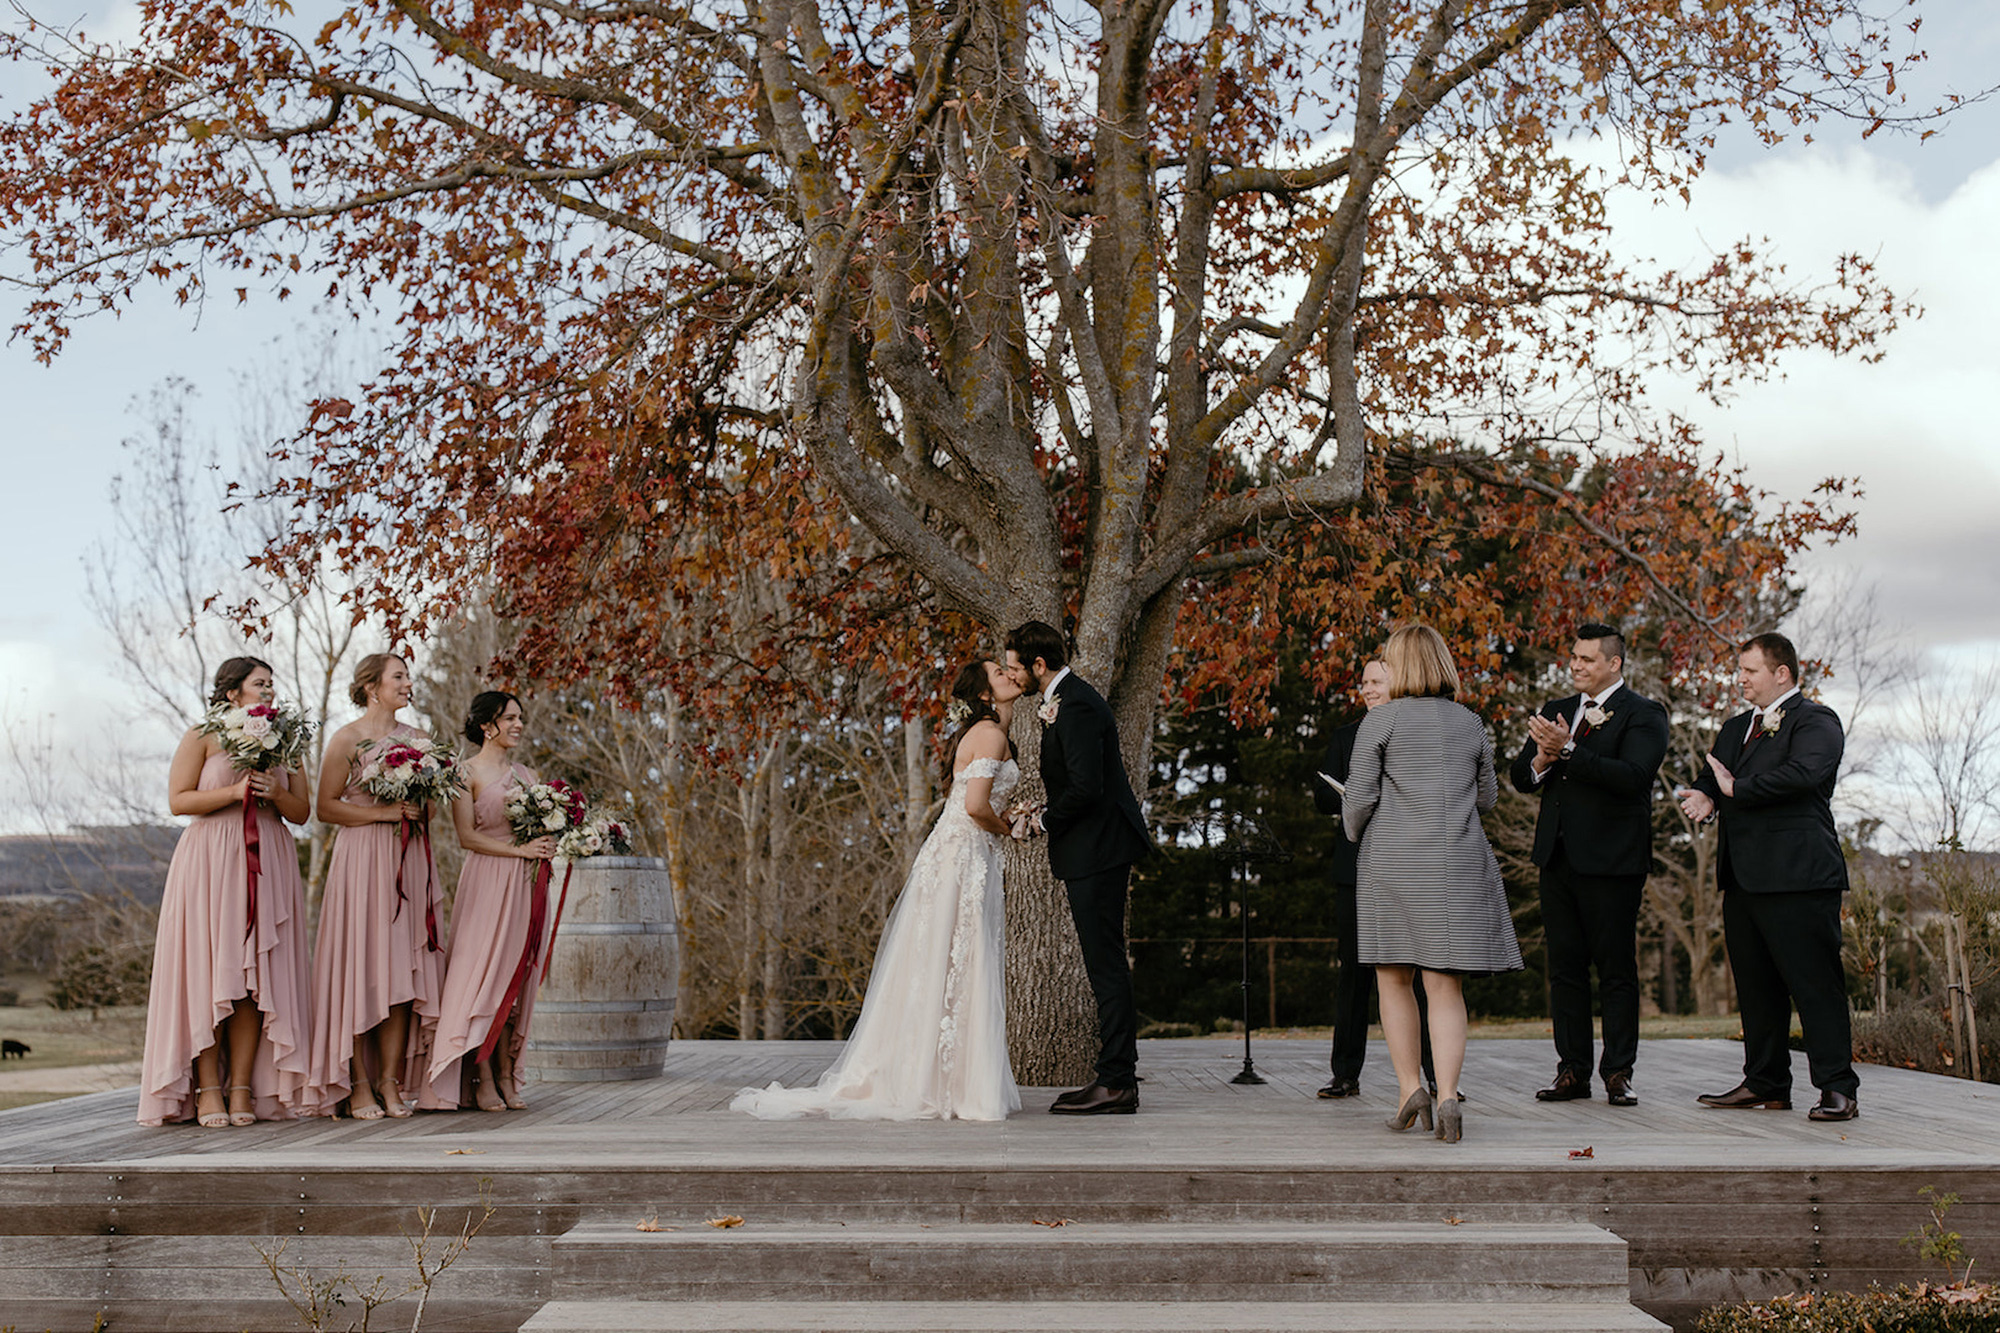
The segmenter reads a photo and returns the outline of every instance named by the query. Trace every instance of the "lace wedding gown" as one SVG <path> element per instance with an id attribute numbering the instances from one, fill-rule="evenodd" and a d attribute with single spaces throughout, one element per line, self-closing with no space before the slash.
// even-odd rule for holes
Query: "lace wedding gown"
<path id="1" fill-rule="evenodd" d="M 1003 951 L 1004 923 L 999 838 L 974 824 L 965 809 L 965 787 L 974 778 L 992 778 L 991 804 L 999 810 L 1020 777 L 1014 760 L 975 759 L 955 778 L 943 813 L 919 853 L 883 933 L 860 1016 L 838 1058 L 812 1087 L 742 1089 L 730 1106 L 762 1119 L 794 1119 L 810 1114 L 857 1119 L 1002 1119 L 1022 1106 L 1008 1057 L 1005 1020 Z"/>

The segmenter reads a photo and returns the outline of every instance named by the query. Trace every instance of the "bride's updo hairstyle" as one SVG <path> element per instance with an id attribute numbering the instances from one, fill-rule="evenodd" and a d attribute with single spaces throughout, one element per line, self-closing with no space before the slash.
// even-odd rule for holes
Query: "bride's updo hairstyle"
<path id="1" fill-rule="evenodd" d="M 946 715 L 947 724 L 951 729 L 944 748 L 943 763 L 943 781 L 948 788 L 954 778 L 953 767 L 958 746 L 970 729 L 983 720 L 1000 721 L 990 698 L 985 697 L 990 687 L 985 658 L 975 658 L 962 668 L 952 685 Z"/>
<path id="2" fill-rule="evenodd" d="M 398 662 L 408 668 L 408 660 L 399 653 L 373 653 L 362 658 L 355 668 L 348 694 L 353 705 L 365 707 L 368 703 L 368 688 L 379 686 L 389 662 Z"/>
<path id="3" fill-rule="evenodd" d="M 220 664 L 214 677 L 212 690 L 209 702 L 210 706 L 229 703 L 229 694 L 241 688 L 249 676 L 258 668 L 275 673 L 270 664 L 254 656 L 240 656 L 227 659 Z"/>
<path id="4" fill-rule="evenodd" d="M 475 696 L 471 702 L 463 729 L 463 736 L 475 747 L 483 746 L 486 741 L 485 728 L 496 721 L 504 711 L 508 704 L 518 702 L 516 696 L 504 691 L 484 691 Z"/>

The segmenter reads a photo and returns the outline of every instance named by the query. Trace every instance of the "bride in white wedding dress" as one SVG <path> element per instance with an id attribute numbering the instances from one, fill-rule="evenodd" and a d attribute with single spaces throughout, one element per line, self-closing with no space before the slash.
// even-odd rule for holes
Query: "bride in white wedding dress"
<path id="1" fill-rule="evenodd" d="M 1013 706 L 1021 691 L 997 662 L 975 661 L 961 671 L 952 689 L 952 712 L 965 711 L 951 746 L 952 781 L 943 812 L 919 852 L 885 927 L 861 1013 L 840 1055 L 812 1087 L 742 1089 L 730 1106 L 762 1119 L 792 1119 L 816 1113 L 833 1118 L 1002 1120 L 1022 1106 L 1008 1056 L 1005 1018 L 1003 950 L 1004 928 L 1000 850 L 1010 826 L 1000 813 L 1020 776 L 1007 739 Z"/>

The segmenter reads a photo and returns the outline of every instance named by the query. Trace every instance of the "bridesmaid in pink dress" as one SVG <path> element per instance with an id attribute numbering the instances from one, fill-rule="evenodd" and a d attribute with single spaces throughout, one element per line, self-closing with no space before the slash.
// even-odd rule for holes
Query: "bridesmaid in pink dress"
<path id="1" fill-rule="evenodd" d="M 194 818 L 177 843 L 162 898 L 151 983 L 137 1120 L 148 1126 L 194 1118 L 204 1127 L 243 1126 L 260 1119 L 289 1119 L 301 1113 L 306 1080 L 310 1023 L 304 901 L 294 838 L 285 823 L 303 824 L 309 816 L 306 778 L 301 771 L 242 772 L 234 768 L 215 740 L 190 727 L 179 744 L 169 773 L 170 811 Z M 211 702 L 250 706 L 274 697 L 272 668 L 260 659 L 236 656 L 218 667 Z M 250 878 L 243 809 L 246 794 L 254 798 L 259 847 L 254 935 L 249 924 Z"/>
<path id="2" fill-rule="evenodd" d="M 468 852 L 454 902 L 443 997 L 430 1068 L 430 1097 L 421 1106 L 461 1104 L 466 1063 L 475 1069 L 474 1103 L 487 1112 L 523 1108 L 517 1072 L 551 931 L 553 902 L 535 888 L 539 868 L 555 856 L 555 839 L 546 836 L 518 846 L 513 840 L 505 813 L 506 792 L 514 785 L 539 781 L 532 771 L 510 761 L 525 726 L 519 701 L 506 692 L 488 691 L 473 698 L 465 728 L 466 739 L 482 748 L 462 764 L 469 790 L 454 802 L 454 819 L 460 844 Z"/>
<path id="3" fill-rule="evenodd" d="M 427 1072 L 444 967 L 435 929 L 436 870 L 426 837 L 429 811 L 415 804 L 386 805 L 358 785 L 361 743 L 425 734 L 395 718 L 412 694 L 411 674 L 402 656 L 377 653 L 361 659 L 348 694 L 366 713 L 328 738 L 318 785 L 316 812 L 320 820 L 339 827 L 325 886 L 314 953 L 312 1035 L 308 1110 L 335 1116 L 344 1101 L 354 1119 L 406 1118 L 412 1113 L 401 1089 L 419 1087 Z"/>

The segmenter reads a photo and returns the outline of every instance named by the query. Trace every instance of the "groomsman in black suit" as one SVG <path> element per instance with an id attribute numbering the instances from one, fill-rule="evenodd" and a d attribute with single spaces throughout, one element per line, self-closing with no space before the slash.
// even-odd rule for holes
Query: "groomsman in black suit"
<path id="1" fill-rule="evenodd" d="M 1052 626 L 1031 620 L 1014 630 L 1005 641 L 1005 667 L 1025 690 L 1043 696 L 1037 714 L 1042 724 L 1039 768 L 1047 799 L 1037 825 L 1047 835 L 1051 869 L 1065 884 L 1099 1018 L 1100 1049 L 1094 1082 L 1060 1096 L 1050 1110 L 1057 1114 L 1131 1114 L 1138 1109 L 1136 1062 L 1137 1011 L 1124 931 L 1130 870 L 1153 846 L 1124 767 L 1112 710 L 1098 692 L 1068 669 L 1065 636 Z"/>
<path id="2" fill-rule="evenodd" d="M 1821 1096 L 1808 1117 L 1815 1121 L 1846 1121 L 1857 1117 L 1858 1078 L 1852 1066 L 1850 1018 L 1841 947 L 1840 905 L 1849 877 L 1830 803 L 1844 749 L 1844 734 L 1837 713 L 1799 693 L 1799 658 L 1791 641 L 1769 632 L 1747 640 L 1739 657 L 1739 690 L 1753 708 L 1724 722 L 1708 757 L 1708 769 L 1679 793 L 1684 814 L 1698 821 L 1720 817 L 1718 880 L 1723 893 L 1725 941 L 1739 999 L 1745 1046 L 1744 1080 L 1729 1092 L 1700 1096 L 1700 1103 L 1718 1109 L 1791 1109 L 1790 1016 L 1797 1006 L 1812 1079 Z"/>
<path id="3" fill-rule="evenodd" d="M 1359 1078 L 1365 1062 L 1371 1003 L 1375 992 L 1374 968 L 1361 965 L 1358 954 L 1358 844 L 1347 838 L 1342 820 L 1342 795 L 1327 779 L 1344 783 L 1349 773 L 1359 721 L 1335 729 L 1312 780 L 1315 809 L 1334 820 L 1334 839 L 1330 861 L 1334 895 L 1339 966 L 1336 980 L 1330 1082 L 1317 1092 L 1320 1099 L 1340 1099 L 1359 1095 Z M 1386 665 L 1378 655 L 1364 664 L 1359 693 L 1370 710 L 1389 700 L 1389 673 Z M 1420 1019 L 1420 1058 L 1427 1086 L 1435 1090 L 1425 996 L 1421 986 L 1416 988 Z"/>
<path id="4" fill-rule="evenodd" d="M 1622 683 L 1626 644 L 1616 628 L 1594 622 L 1578 628 L 1568 668 L 1579 693 L 1547 703 L 1529 722 L 1530 737 L 1509 769 L 1515 789 L 1541 799 L 1532 858 L 1541 871 L 1540 898 L 1546 941 L 1557 1070 L 1553 1083 L 1535 1093 L 1541 1102 L 1590 1098 L 1594 1043 L 1590 973 L 1595 966 L 1603 1019 L 1603 1050 L 1598 1065 L 1611 1106 L 1636 1106 L 1633 1078 L 1639 1039 L 1639 990 L 1636 941 L 1638 913 L 1652 860 L 1650 792 L 1670 744 L 1666 709 Z"/>

